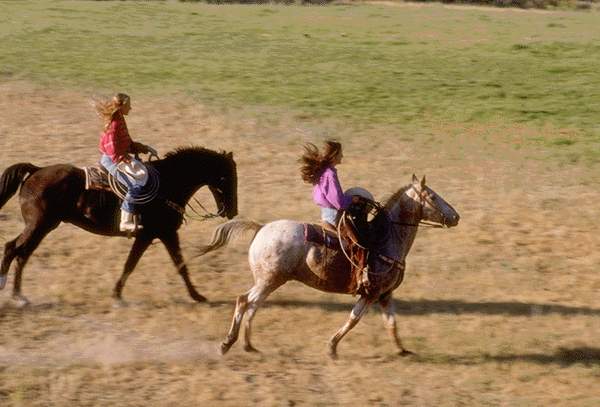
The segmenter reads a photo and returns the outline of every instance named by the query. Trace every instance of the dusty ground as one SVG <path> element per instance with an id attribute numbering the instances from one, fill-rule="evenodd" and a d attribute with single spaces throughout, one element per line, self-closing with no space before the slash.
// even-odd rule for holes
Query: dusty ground
<path id="1" fill-rule="evenodd" d="M 80 406 L 197 405 L 351 405 L 519 405 L 599 406 L 600 402 L 600 279 L 597 273 L 599 238 L 597 231 L 598 178 L 590 168 L 558 165 L 546 152 L 522 141 L 533 135 L 553 136 L 557 129 L 538 130 L 504 125 L 460 127 L 443 124 L 425 131 L 372 128 L 356 129 L 267 111 L 213 112 L 182 96 L 159 100 L 133 96 L 133 109 L 128 121 L 133 136 L 165 152 L 179 145 L 197 144 L 234 151 L 238 163 L 240 216 L 264 222 L 280 218 L 315 220 L 319 213 L 310 200 L 310 188 L 299 180 L 296 161 L 302 143 L 334 135 L 345 143 L 345 163 L 338 168 L 343 185 L 365 185 L 380 199 L 408 183 L 411 173 L 426 174 L 430 185 L 461 212 L 461 225 L 451 230 L 421 230 L 409 258 L 407 275 L 396 295 L 400 331 L 407 347 L 417 353 L 413 358 L 398 358 L 375 309 L 370 312 L 339 346 L 340 360 L 326 358 L 326 341 L 348 316 L 354 298 L 317 292 L 298 284 L 288 284 L 275 293 L 255 318 L 254 343 L 263 353 L 246 355 L 238 342 L 226 357 L 217 355 L 217 347 L 228 328 L 235 297 L 252 285 L 245 258 L 246 242 L 237 243 L 225 251 L 189 261 L 193 281 L 211 303 L 202 305 L 193 304 L 161 245 L 151 247 L 123 290 L 130 307 L 113 309 L 110 294 L 125 259 L 131 241 L 92 235 L 65 224 L 45 239 L 25 270 L 23 290 L 33 304 L 19 309 L 10 300 L 13 272 L 0 298 L 0 405 L 76 405 Z M 40 165 L 67 161 L 83 166 L 97 159 L 96 143 L 100 129 L 85 92 L 50 91 L 22 83 L 0 83 L 0 168 L 25 160 Z M 194 247 L 207 241 L 218 221 L 190 223 L 181 230 L 185 254 L 190 257 Z M 13 238 L 22 226 L 17 199 L 11 200 L 0 213 L 2 240 Z M 210 203 L 206 191 L 198 198 Z"/>

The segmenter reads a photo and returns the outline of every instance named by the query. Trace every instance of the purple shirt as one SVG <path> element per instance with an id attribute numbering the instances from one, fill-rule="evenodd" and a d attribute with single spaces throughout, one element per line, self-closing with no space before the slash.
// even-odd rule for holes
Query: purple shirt
<path id="1" fill-rule="evenodd" d="M 319 183 L 314 186 L 313 193 L 313 199 L 316 204 L 322 207 L 333 208 L 338 210 L 347 208 L 351 201 L 351 198 L 345 196 L 341 188 L 336 169 L 332 167 L 327 167 L 323 172 L 320 177 Z"/>

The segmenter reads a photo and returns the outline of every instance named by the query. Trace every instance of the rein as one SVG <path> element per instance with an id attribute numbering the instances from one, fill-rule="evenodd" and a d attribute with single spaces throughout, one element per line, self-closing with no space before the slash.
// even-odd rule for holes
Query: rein
<path id="1" fill-rule="evenodd" d="M 410 226 L 417 227 L 421 226 L 425 226 L 435 228 L 445 228 L 447 227 L 441 224 L 425 221 L 421 221 L 417 223 L 411 223 L 397 222 L 391 221 L 391 223 L 395 225 Z"/>
<path id="2" fill-rule="evenodd" d="M 186 217 L 191 220 L 204 221 L 208 220 L 213 218 L 222 216 L 225 210 L 225 204 L 217 213 L 213 213 L 207 210 L 197 199 L 198 198 L 193 197 L 194 202 L 206 213 L 203 214 L 199 212 L 189 203 L 187 205 L 190 209 L 195 215 L 186 214 L 184 209 L 182 215 Z"/>
<path id="3" fill-rule="evenodd" d="M 345 225 L 345 221 L 346 217 L 344 212 L 338 222 L 337 229 L 337 235 L 341 250 L 344 255 L 353 267 L 358 268 L 359 266 L 353 262 L 350 256 L 349 256 L 344 248 L 344 243 L 342 237 L 341 230 L 341 226 L 343 222 Z M 352 239 L 352 243 L 361 247 L 359 243 L 355 241 L 349 236 L 348 237 L 351 241 Z"/>
<path id="4" fill-rule="evenodd" d="M 188 220 L 205 221 L 216 217 L 220 217 L 225 211 L 225 207 L 224 207 L 216 213 L 210 213 L 194 196 L 194 200 L 207 214 L 202 214 L 195 209 L 191 204 L 187 203 L 186 206 L 196 215 L 190 215 L 186 210 L 186 208 L 170 200 L 165 198 L 164 201 L 167 206 L 172 209 L 179 213 L 184 219 L 187 223 Z"/>

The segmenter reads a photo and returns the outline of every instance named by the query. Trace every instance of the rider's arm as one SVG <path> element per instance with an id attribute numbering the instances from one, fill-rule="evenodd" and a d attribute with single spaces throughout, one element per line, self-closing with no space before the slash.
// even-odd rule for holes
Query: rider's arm
<path id="1" fill-rule="evenodd" d="M 137 142 L 132 142 L 130 150 L 133 154 L 144 154 L 148 153 L 148 147 L 145 145 L 141 143 Z"/>
<path id="2" fill-rule="evenodd" d="M 335 208 L 339 210 L 346 209 L 350 203 L 350 201 L 344 194 L 341 187 L 339 180 L 337 176 L 337 172 L 333 169 L 328 168 L 324 173 L 323 182 L 322 188 L 325 195 L 326 200 Z"/>

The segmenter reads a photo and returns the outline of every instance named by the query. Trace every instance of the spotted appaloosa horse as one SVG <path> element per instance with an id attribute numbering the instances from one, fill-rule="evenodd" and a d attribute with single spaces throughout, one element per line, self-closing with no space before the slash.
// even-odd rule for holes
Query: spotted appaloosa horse
<path id="1" fill-rule="evenodd" d="M 251 323 L 258 307 L 273 291 L 288 281 L 295 280 L 322 291 L 352 294 L 350 268 L 347 263 L 327 260 L 327 249 L 304 240 L 304 224 L 295 221 L 281 220 L 262 225 L 252 221 L 234 220 L 221 225 L 216 229 L 211 243 L 199 250 L 201 255 L 224 246 L 242 231 L 251 230 L 256 232 L 249 249 L 249 264 L 254 276 L 255 284 L 251 289 L 238 297 L 231 327 L 221 347 L 221 352 L 225 354 L 237 340 L 243 316 L 247 313 L 245 328 L 245 351 L 255 351 L 250 342 Z M 450 227 L 458 225 L 459 215 L 446 201 L 425 184 L 425 177 L 420 182 L 414 175 L 411 184 L 397 191 L 386 203 L 385 208 L 371 221 L 386 232 L 376 247 L 371 248 L 369 277 L 372 281 L 367 294 L 362 293 L 344 326 L 336 332 L 329 342 L 329 352 L 332 359 L 337 356 L 337 344 L 358 322 L 369 306 L 378 301 L 382 311 L 384 322 L 402 356 L 410 353 L 403 346 L 397 332 L 392 299 L 392 293 L 402 282 L 405 266 L 405 259 L 415 239 L 419 223 L 423 221 L 434 222 L 437 226 Z"/>
<path id="2" fill-rule="evenodd" d="M 44 237 L 62 222 L 70 223 L 96 234 L 111 236 L 126 236 L 124 232 L 119 231 L 118 223 L 119 201 L 115 194 L 109 191 L 85 190 L 85 176 L 83 170 L 72 165 L 62 164 L 40 168 L 29 163 L 19 163 L 7 168 L 0 179 L 0 209 L 20 189 L 19 196 L 22 216 L 26 227 L 16 238 L 6 243 L 0 270 L 0 290 L 4 287 L 12 260 L 16 260 L 13 299 L 23 306 L 29 301 L 21 294 L 21 279 L 24 266 Z M 186 286 L 191 297 L 198 302 L 207 300 L 198 293 L 189 278 L 187 267 L 182 256 L 177 232 L 183 221 L 184 209 L 188 201 L 199 188 L 207 185 L 212 193 L 221 216 L 230 219 L 237 215 L 237 172 L 232 153 L 218 152 L 200 147 L 185 147 L 166 154 L 166 158 L 146 163 L 159 173 L 160 184 L 156 199 L 139 207 L 139 212 L 142 216 L 144 228 L 137 233 L 120 278 L 114 288 L 113 297 L 122 304 L 121 294 L 126 281 L 145 251 L 154 239 L 159 239 L 165 246 Z"/>

